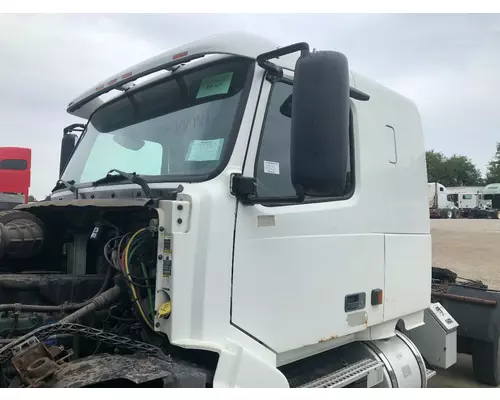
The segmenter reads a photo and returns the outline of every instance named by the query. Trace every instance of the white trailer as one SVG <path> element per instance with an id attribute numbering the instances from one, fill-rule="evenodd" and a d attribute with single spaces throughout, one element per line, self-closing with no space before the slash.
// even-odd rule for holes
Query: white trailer
<path id="1" fill-rule="evenodd" d="M 68 113 L 89 120 L 75 147 L 76 135 L 66 131 L 61 148 L 61 179 L 49 199 L 17 208 L 37 215 L 48 226 L 59 217 L 58 232 L 68 235 L 84 228 L 77 222 L 105 215 L 106 220 L 82 237 L 98 236 L 101 228 L 112 221 L 117 231 L 132 217 L 137 230 L 141 216 L 152 218 L 144 240 L 153 240 L 154 289 L 154 313 L 138 315 L 148 323 L 141 340 L 161 346 L 171 361 L 154 374 L 169 373 L 174 384 L 218 387 L 424 387 L 434 373 L 427 359 L 446 369 L 456 361 L 456 323 L 438 303 L 431 306 L 431 240 L 427 198 L 424 138 L 418 109 L 411 100 L 348 69 L 347 57 L 335 51 L 310 51 L 307 42 L 283 47 L 249 34 L 231 33 L 180 46 L 125 70 L 92 87 L 68 105 Z M 70 377 L 85 360 L 69 361 L 46 386 L 95 384 L 102 374 L 95 371 L 99 365 L 87 363 L 85 376 Z M 138 364 L 128 362 L 126 368 L 109 367 L 113 377 L 144 382 L 152 378 Z M 127 277 L 130 244 L 141 230 L 115 244 L 113 261 L 125 263 Z M 162 70 L 167 73 L 145 84 L 130 86 L 136 79 Z M 19 340 L 0 348 L 0 361 L 21 345 Z M 132 304 L 147 304 L 146 294 L 136 289 Z M 116 88 L 122 92 L 106 103 L 98 97 Z M 185 359 L 194 359 L 205 369 L 191 369 Z M 84 331 L 87 339 L 99 329 Z M 123 240 L 129 243 L 120 257 Z M 128 344 L 114 336 L 109 341 Z M 134 344 L 134 349 L 151 348 Z"/>

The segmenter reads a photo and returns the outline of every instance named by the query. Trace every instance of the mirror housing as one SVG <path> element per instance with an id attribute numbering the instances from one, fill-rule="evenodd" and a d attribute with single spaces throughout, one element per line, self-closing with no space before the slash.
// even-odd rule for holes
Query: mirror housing
<path id="1" fill-rule="evenodd" d="M 344 54 L 332 51 L 321 51 L 302 55 L 298 60 L 296 64 L 292 98 L 291 115 L 291 144 L 290 148 L 291 180 L 298 192 L 310 196 L 338 197 L 342 195 L 346 184 L 347 168 L 349 153 L 349 124 L 350 102 L 349 70 L 347 58 Z"/>
<path id="2" fill-rule="evenodd" d="M 82 132 L 85 130 L 85 125 L 80 123 L 76 123 L 63 128 L 63 136 L 61 144 L 59 175 L 60 179 L 76 145 L 78 139 L 78 135 L 71 133 L 75 131 Z"/>
<path id="3" fill-rule="evenodd" d="M 67 133 L 63 135 L 61 143 L 60 159 L 59 174 L 59 178 L 61 177 L 68 162 L 75 147 L 78 137 L 76 134 L 71 133 Z"/>

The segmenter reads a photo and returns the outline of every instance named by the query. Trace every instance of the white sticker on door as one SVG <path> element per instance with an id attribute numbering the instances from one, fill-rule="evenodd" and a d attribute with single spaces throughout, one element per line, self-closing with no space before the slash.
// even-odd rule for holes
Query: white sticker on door
<path id="1" fill-rule="evenodd" d="M 280 174 L 279 165 L 279 163 L 278 162 L 270 161 L 264 161 L 264 173 L 278 175 Z"/>

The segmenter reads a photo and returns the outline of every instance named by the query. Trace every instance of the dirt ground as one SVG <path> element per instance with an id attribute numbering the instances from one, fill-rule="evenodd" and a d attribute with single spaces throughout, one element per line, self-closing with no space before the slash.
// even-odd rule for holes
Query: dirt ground
<path id="1" fill-rule="evenodd" d="M 500 289 L 500 220 L 472 219 L 442 219 L 431 220 L 431 228 L 433 247 L 433 265 L 450 269 L 463 278 L 479 279 L 494 289 Z"/>
<path id="2" fill-rule="evenodd" d="M 431 230 L 433 246 L 433 265 L 450 269 L 463 278 L 478 279 L 495 289 L 500 289 L 500 220 L 485 220 L 454 219 L 450 220 L 431 220 Z M 429 387 L 440 388 L 473 388 L 488 387 L 474 381 L 472 374 L 472 368 L 471 357 L 467 355 L 459 355 L 457 364 L 445 371 L 438 371 L 437 375 L 429 381 Z"/>

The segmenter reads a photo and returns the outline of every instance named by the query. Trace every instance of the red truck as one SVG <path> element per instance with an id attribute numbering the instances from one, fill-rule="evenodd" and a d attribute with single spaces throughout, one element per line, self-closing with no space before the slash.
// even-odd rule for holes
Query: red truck
<path id="1" fill-rule="evenodd" d="M 19 204 L 28 202 L 29 190 L 31 178 L 31 149 L 18 147 L 0 147 L 0 210 L 12 209 Z"/>

